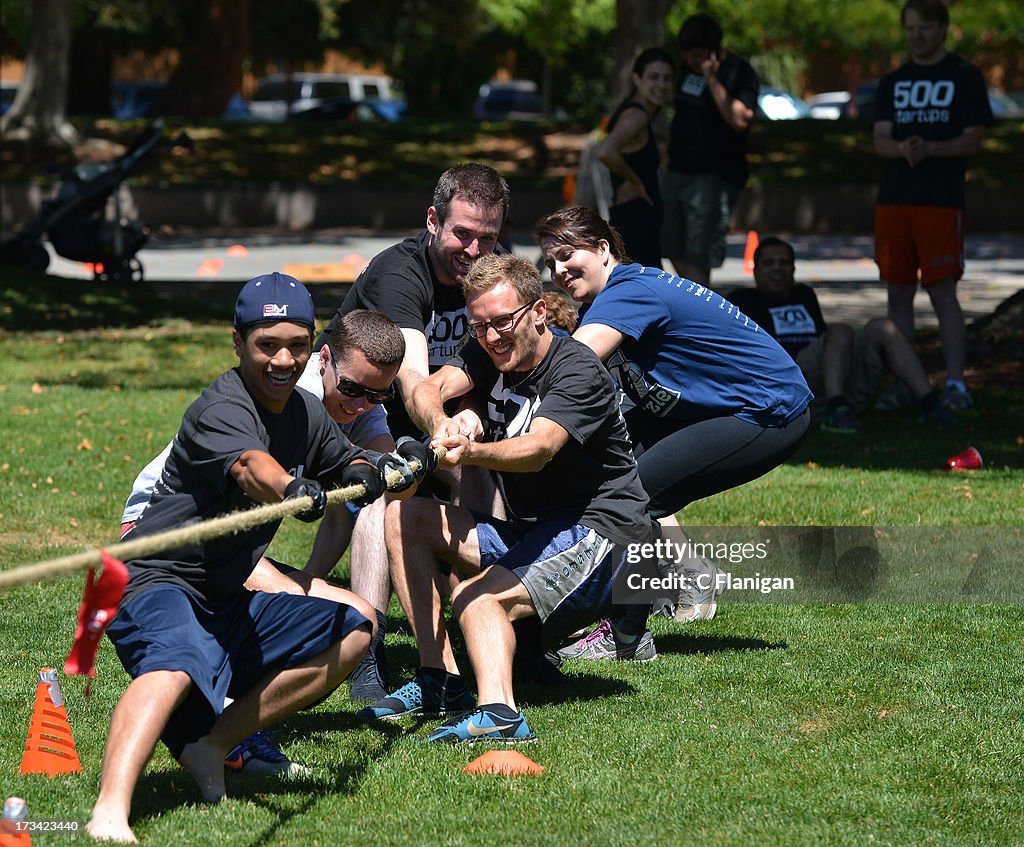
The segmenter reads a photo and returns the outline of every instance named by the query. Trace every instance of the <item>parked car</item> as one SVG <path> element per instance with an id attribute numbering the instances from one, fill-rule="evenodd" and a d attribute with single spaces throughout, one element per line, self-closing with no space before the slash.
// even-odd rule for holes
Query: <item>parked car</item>
<path id="1" fill-rule="evenodd" d="M 155 114 L 158 106 L 168 87 L 167 80 L 138 80 L 136 81 L 116 81 L 111 84 L 110 106 L 112 116 L 122 120 L 151 117 Z M 249 117 L 248 106 L 237 92 L 231 98 L 221 117 L 225 119 L 245 119 Z"/>
<path id="2" fill-rule="evenodd" d="M 1020 119 L 1024 118 L 1024 106 L 1018 103 L 1014 98 L 995 89 L 988 89 L 989 101 L 995 118 L 1000 119 Z"/>
<path id="3" fill-rule="evenodd" d="M 269 121 L 283 121 L 291 114 L 303 112 L 318 106 L 327 99 L 358 101 L 370 100 L 379 101 L 391 101 L 395 99 L 395 83 L 390 77 L 383 75 L 359 74 L 336 74 L 298 72 L 290 74 L 274 74 L 260 80 L 249 104 L 249 108 L 254 118 Z"/>
<path id="4" fill-rule="evenodd" d="M 756 117 L 762 120 L 784 120 L 803 119 L 811 116 L 808 107 L 802 100 L 783 90 L 769 86 L 762 85 L 759 89 Z"/>
<path id="5" fill-rule="evenodd" d="M 849 91 L 830 91 L 813 95 L 808 102 L 810 117 L 817 119 L 835 120 L 848 115 L 848 109 L 851 95 Z"/>
<path id="6" fill-rule="evenodd" d="M 19 87 L 17 83 L 11 83 L 4 81 L 0 81 L 0 114 L 6 113 L 12 105 L 17 93 Z"/>
<path id="7" fill-rule="evenodd" d="M 539 120 L 545 118 L 543 99 L 536 83 L 530 80 L 517 80 L 495 80 L 481 85 L 474 106 L 474 115 L 481 120 Z"/>
<path id="8" fill-rule="evenodd" d="M 289 119 L 297 121 L 342 121 L 365 122 L 397 122 L 405 111 L 406 101 L 394 100 L 385 101 L 371 100 L 356 101 L 346 98 L 328 98 L 312 108 L 292 113 Z"/>

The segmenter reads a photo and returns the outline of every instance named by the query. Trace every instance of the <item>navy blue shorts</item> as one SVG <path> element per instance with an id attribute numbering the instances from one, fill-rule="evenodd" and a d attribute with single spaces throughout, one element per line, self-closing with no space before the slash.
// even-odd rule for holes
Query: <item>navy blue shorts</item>
<path id="1" fill-rule="evenodd" d="M 625 550 L 589 527 L 562 521 L 537 524 L 503 521 L 474 512 L 481 556 L 481 567 L 497 565 L 512 571 L 525 585 L 542 622 L 545 643 L 551 643 L 610 614 L 613 606 L 612 598 L 613 586 L 619 573 L 626 568 Z"/>
<path id="2" fill-rule="evenodd" d="M 359 626 L 371 626 L 368 620 L 352 607 L 317 598 L 285 593 L 273 594 L 241 590 L 237 599 L 225 608 L 212 611 L 179 586 L 159 584 L 136 595 L 118 612 L 107 632 L 127 673 L 133 678 L 157 670 L 185 671 L 194 682 L 187 698 L 171 716 L 161 738 L 177 759 L 185 745 L 207 735 L 225 707 L 225 697 L 239 698 L 269 672 L 297 666 L 320 654 Z"/>

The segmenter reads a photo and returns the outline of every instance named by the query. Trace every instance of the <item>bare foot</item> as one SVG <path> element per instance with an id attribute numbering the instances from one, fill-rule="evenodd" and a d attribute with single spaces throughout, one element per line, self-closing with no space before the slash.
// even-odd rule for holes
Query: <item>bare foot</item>
<path id="1" fill-rule="evenodd" d="M 198 784 L 203 800 L 209 803 L 217 803 L 225 799 L 224 758 L 224 751 L 215 748 L 209 741 L 209 735 L 185 746 L 178 762 L 192 774 Z"/>
<path id="2" fill-rule="evenodd" d="M 92 815 L 86 826 L 86 830 L 93 839 L 104 841 L 113 841 L 125 843 L 139 843 L 135 836 L 125 816 L 118 814 L 109 814 L 98 806 L 93 811 Z"/>

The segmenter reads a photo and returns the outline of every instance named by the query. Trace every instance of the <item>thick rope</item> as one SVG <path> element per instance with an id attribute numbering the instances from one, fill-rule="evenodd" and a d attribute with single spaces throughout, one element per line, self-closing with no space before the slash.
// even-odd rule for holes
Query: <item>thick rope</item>
<path id="1" fill-rule="evenodd" d="M 104 549 L 110 555 L 121 560 L 140 558 L 162 551 L 202 542 L 232 534 L 303 512 L 313 506 L 313 497 L 305 496 L 236 512 L 197 523 L 130 541 L 117 543 Z M 102 550 L 92 550 L 77 554 L 24 566 L 0 573 L 0 590 L 46 580 L 102 565 Z M 327 504 L 349 502 L 367 494 L 363 484 L 356 484 L 343 488 L 333 489 L 327 492 Z M 389 489 L 400 485 L 404 478 L 399 471 L 391 471 L 384 477 Z M 442 446 L 434 451 L 442 459 L 446 451 Z M 414 459 L 410 463 L 414 470 L 420 469 L 418 463 Z"/>

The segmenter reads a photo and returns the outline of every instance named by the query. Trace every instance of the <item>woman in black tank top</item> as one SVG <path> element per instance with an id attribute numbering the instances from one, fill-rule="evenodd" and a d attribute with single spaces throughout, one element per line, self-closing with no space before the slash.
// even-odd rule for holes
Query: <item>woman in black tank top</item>
<path id="1" fill-rule="evenodd" d="M 651 120 L 672 95 L 674 76 L 673 58 L 662 48 L 648 48 L 639 54 L 633 65 L 632 76 L 633 90 L 615 110 L 610 118 L 607 137 L 597 148 L 597 156 L 610 170 L 614 195 L 609 221 L 622 235 L 629 255 L 633 260 L 650 267 L 662 268 L 660 236 L 662 206 L 658 182 L 659 152 L 651 126 Z"/>

